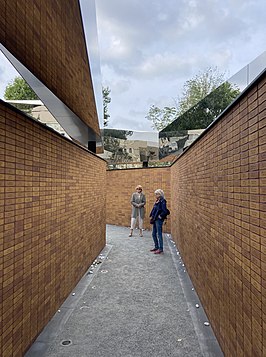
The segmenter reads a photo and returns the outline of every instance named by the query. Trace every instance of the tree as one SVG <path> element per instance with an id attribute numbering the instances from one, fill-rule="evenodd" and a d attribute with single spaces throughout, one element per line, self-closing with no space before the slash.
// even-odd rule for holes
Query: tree
<path id="1" fill-rule="evenodd" d="M 133 131 L 128 130 L 116 129 L 111 129 L 107 128 L 102 130 L 102 135 L 105 137 L 111 137 L 120 139 L 127 140 L 128 137 L 133 135 Z"/>
<path id="2" fill-rule="evenodd" d="M 39 99 L 35 93 L 28 84 L 22 77 L 18 76 L 16 77 L 15 77 L 13 81 L 8 84 L 5 90 L 4 97 L 7 100 L 34 100 Z M 15 106 L 19 109 L 29 111 L 31 107 L 30 105 L 22 104 L 16 104 Z"/>
<path id="3" fill-rule="evenodd" d="M 209 67 L 205 72 L 200 72 L 193 78 L 185 82 L 183 89 L 182 96 L 178 100 L 178 105 L 177 103 L 178 110 L 177 112 L 178 116 L 181 115 L 191 108 L 222 84 L 224 80 L 224 74 L 219 73 L 217 67 L 213 68 Z"/>
<path id="4" fill-rule="evenodd" d="M 225 74 L 222 74 L 218 72 L 217 68 L 208 68 L 205 72 L 201 72 L 193 78 L 184 83 L 182 96 L 177 101 L 176 107 L 172 107 L 170 111 L 168 106 L 161 109 L 152 105 L 146 118 L 153 122 L 153 126 L 158 130 L 176 131 L 177 130 L 204 129 L 233 101 L 240 92 L 240 89 L 234 87 L 231 83 L 227 82 L 222 83 Z"/>
<path id="5" fill-rule="evenodd" d="M 148 120 L 152 121 L 152 128 L 157 130 L 159 131 L 163 129 L 164 127 L 175 119 L 177 114 L 177 109 L 174 107 L 165 107 L 161 109 L 153 104 L 150 108 L 148 113 L 146 117 Z"/>
<path id="6" fill-rule="evenodd" d="M 210 125 L 213 120 L 229 105 L 231 104 L 233 100 L 237 97 L 241 90 L 233 87 L 231 83 L 225 82 L 185 112 L 177 117 L 175 120 L 163 129 L 164 132 L 186 130 L 199 129 L 203 129 Z"/>
<path id="7" fill-rule="evenodd" d="M 111 92 L 110 88 L 108 87 L 103 87 L 102 89 L 103 101 L 104 119 L 104 126 L 105 128 L 108 124 L 108 122 L 110 115 L 108 113 L 108 103 L 109 105 L 111 101 L 111 97 L 109 96 Z"/>
<path id="8" fill-rule="evenodd" d="M 126 149 L 123 144 L 123 142 L 127 140 L 128 138 L 129 137 L 133 135 L 133 131 L 126 130 L 112 129 L 104 129 L 103 128 L 102 133 L 104 140 L 104 149 L 112 153 L 112 155 L 109 161 L 110 163 L 125 162 L 132 161 L 132 157 L 127 153 Z"/>

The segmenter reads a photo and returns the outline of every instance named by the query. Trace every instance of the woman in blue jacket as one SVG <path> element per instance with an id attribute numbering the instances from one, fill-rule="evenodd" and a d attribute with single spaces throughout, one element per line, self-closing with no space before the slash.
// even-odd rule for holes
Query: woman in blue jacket
<path id="1" fill-rule="evenodd" d="M 159 189 L 158 188 L 155 192 L 155 194 L 156 200 L 152 209 L 150 215 L 151 220 L 150 221 L 153 226 L 152 235 L 154 243 L 154 248 L 149 251 L 154 252 L 154 254 L 159 254 L 163 253 L 163 247 L 162 226 L 164 221 L 169 212 L 167 208 L 163 190 Z"/>

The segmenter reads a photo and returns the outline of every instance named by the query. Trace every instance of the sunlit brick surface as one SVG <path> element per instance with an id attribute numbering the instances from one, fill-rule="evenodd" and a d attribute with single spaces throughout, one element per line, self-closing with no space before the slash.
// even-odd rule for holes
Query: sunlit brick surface
<path id="1" fill-rule="evenodd" d="M 59 98 L 81 119 L 99 135 L 99 127 L 91 78 L 86 46 L 84 38 L 83 27 L 78 0 L 47 0 L 39 1 L 29 0 L 25 1 L 17 0 L 0 0 L 0 43 L 8 49 L 15 57 Z"/>
<path id="2" fill-rule="evenodd" d="M 107 171 L 107 202 L 106 207 L 107 223 L 124 226 L 130 226 L 131 208 L 130 202 L 132 193 L 135 191 L 135 187 L 139 184 L 143 186 L 143 192 L 146 197 L 146 211 L 144 223 L 144 229 L 151 229 L 151 226 L 149 222 L 149 215 L 155 201 L 154 191 L 159 188 L 163 190 L 171 212 L 171 198 L 170 175 L 170 167 L 167 168 L 149 168 L 137 169 L 115 170 Z M 170 232 L 171 228 L 171 214 L 167 220 L 167 224 L 163 226 L 164 231 Z"/>
<path id="3" fill-rule="evenodd" d="M 208 315 L 226 357 L 266 357 L 266 190 L 266 82 L 264 74 L 261 80 L 252 87 L 243 98 L 184 155 L 172 166 L 171 174 L 172 224 L 172 234 L 178 245 L 187 268 Z"/>
<path id="4" fill-rule="evenodd" d="M 53 315 L 74 287 L 89 266 L 105 245 L 105 194 L 106 166 L 105 162 L 92 154 L 52 132 L 32 120 L 17 114 L 0 103 L 0 177 L 1 181 L 0 196 L 0 357 L 20 357 Z"/>

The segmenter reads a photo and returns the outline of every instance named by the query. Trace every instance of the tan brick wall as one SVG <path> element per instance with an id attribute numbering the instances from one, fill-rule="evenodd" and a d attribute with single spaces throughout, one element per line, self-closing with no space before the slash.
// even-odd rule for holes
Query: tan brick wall
<path id="1" fill-rule="evenodd" d="M 105 200 L 106 166 L 105 162 L 92 154 L 56 134 L 37 123 L 17 113 L 0 103 L 0 177 L 1 181 L 0 194 L 0 347 L 0 357 L 22 356 L 27 348 L 57 310 L 104 246 L 105 242 Z"/>
<path id="2" fill-rule="evenodd" d="M 151 226 L 149 222 L 149 215 L 155 201 L 154 191 L 159 188 L 163 189 L 170 210 L 171 212 L 170 168 L 165 168 L 154 168 L 132 169 L 113 170 L 107 171 L 107 192 L 106 207 L 107 223 L 124 226 L 130 226 L 131 208 L 130 202 L 132 193 L 135 191 L 135 187 L 139 184 L 141 184 L 143 188 L 143 192 L 146 197 L 146 211 L 144 223 L 144 229 L 151 229 Z M 162 227 L 165 232 L 171 232 L 171 214 L 167 220 L 167 224 Z"/>
<path id="3" fill-rule="evenodd" d="M 80 5 L 78 0 L 47 0 L 43 1 L 29 0 L 25 1 L 17 0 L 0 0 L 0 43 L 4 46 L 32 73 L 43 83 L 59 98 L 82 120 L 96 132 L 100 135 L 100 132 L 94 96 L 82 21 L 80 11 Z"/>
<path id="4" fill-rule="evenodd" d="M 265 75 L 260 82 L 253 86 L 242 99 L 197 142 L 172 166 L 171 174 L 172 222 L 172 234 L 181 252 L 187 268 L 203 304 L 226 357 L 259 357 L 266 356 L 266 189 L 266 82 Z"/>

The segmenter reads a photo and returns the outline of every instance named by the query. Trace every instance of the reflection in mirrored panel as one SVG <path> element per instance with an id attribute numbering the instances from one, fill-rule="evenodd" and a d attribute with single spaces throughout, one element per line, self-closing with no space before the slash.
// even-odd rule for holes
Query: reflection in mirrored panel
<path id="1" fill-rule="evenodd" d="M 0 98 L 14 107 L 30 116 L 34 119 L 48 126 L 62 135 L 71 139 L 66 132 L 50 112 L 43 104 L 36 94 L 33 90 L 21 76 L 20 74 L 6 57 L 1 50 L 0 53 L 0 62 L 2 73 L 2 79 L 0 89 Z M 13 95 L 12 90 L 8 92 L 6 87 L 14 85 Z M 14 97 L 18 99 L 10 99 Z M 18 79 L 18 81 L 14 80 Z"/>
<path id="2" fill-rule="evenodd" d="M 264 70 L 266 66 L 266 51 L 264 51 L 264 52 L 247 65 L 227 80 L 230 82 L 230 83 L 238 87 L 242 91 Z"/>
<path id="3" fill-rule="evenodd" d="M 126 130 L 112 129 L 103 129 L 102 134 L 104 145 L 104 154 L 100 155 L 102 157 L 107 160 L 110 168 L 130 168 L 154 166 L 159 166 L 159 145 L 158 132 L 143 132 Z M 163 162 L 162 165 L 166 165 Z"/>
<path id="4" fill-rule="evenodd" d="M 47 108 L 41 101 L 37 99 L 35 100 L 30 99 L 18 100 L 10 100 L 4 99 L 5 102 L 13 106 L 17 109 L 23 112 L 32 118 L 51 128 L 60 134 L 66 137 L 71 140 L 73 140 L 71 138 L 50 112 Z"/>
<path id="5" fill-rule="evenodd" d="M 196 140 L 205 129 L 197 129 L 193 130 L 181 130 L 177 131 L 159 132 L 159 156 L 160 160 L 164 159 L 165 160 L 172 161 L 171 158 L 178 156 L 187 148 L 191 145 L 194 140 Z"/>
<path id="6" fill-rule="evenodd" d="M 194 140 L 221 114 L 227 106 L 231 104 L 241 91 L 228 82 L 225 82 L 204 98 L 176 119 L 162 130 L 159 132 L 160 146 L 160 159 L 174 155 L 179 156 L 187 147 L 191 145 Z"/>
<path id="7" fill-rule="evenodd" d="M 0 44 L 0 49 L 2 52 L 10 62 L 17 70 L 24 79 L 28 87 L 27 92 L 23 99 L 27 99 L 28 89 L 30 89 L 30 92 L 35 94 L 35 98 L 41 99 L 56 119 L 64 128 L 74 141 L 77 142 L 86 147 L 88 147 L 89 143 L 93 141 L 93 139 L 95 143 L 95 134 L 92 141 L 90 137 L 90 128 L 60 99 L 42 82 L 32 73 L 9 51 L 5 47 Z M 13 99 L 18 99 L 16 95 L 12 95 Z"/>
<path id="8" fill-rule="evenodd" d="M 4 99 L 4 95 L 7 84 L 11 82 L 15 77 L 19 75 L 15 68 L 13 67 L 1 50 L 0 51 L 0 99 Z"/>
<path id="9" fill-rule="evenodd" d="M 265 52 L 257 58 L 247 66 L 246 66 L 187 111 L 181 115 L 159 132 L 140 132 L 132 130 L 106 129 L 102 129 L 102 134 L 104 146 L 104 154 L 99 155 L 107 160 L 110 169 L 162 166 L 168 166 L 194 142 L 206 129 L 236 98 L 261 72 L 266 66 L 266 52 Z"/>
<path id="10" fill-rule="evenodd" d="M 158 132 L 142 132 L 126 130 L 112 129 L 103 129 L 102 134 L 104 146 L 104 153 L 99 155 L 107 161 L 109 169 L 135 168 L 169 166 L 201 133 L 205 130 L 183 130 L 172 132 L 160 132 L 160 138 Z"/>
<path id="11" fill-rule="evenodd" d="M 249 80 L 248 84 L 251 82 L 265 69 L 266 65 L 266 51 L 264 51 L 264 52 L 248 65 L 249 69 Z"/>
<path id="12" fill-rule="evenodd" d="M 47 108 L 43 104 L 40 100 L 4 100 L 5 102 L 10 104 L 15 107 L 19 110 L 25 113 L 34 119 L 46 125 L 62 135 L 66 137 L 71 140 L 72 140 L 65 130 L 62 127 L 57 121 Z"/>
<path id="13" fill-rule="evenodd" d="M 82 22 L 76 26 L 81 25 L 81 29 L 84 35 L 89 65 L 88 71 L 89 75 L 88 77 L 83 68 L 87 67 L 87 61 L 86 56 L 77 64 L 81 67 L 79 73 L 85 72 L 79 76 L 82 82 L 87 87 L 93 88 L 93 96 L 95 97 L 84 101 L 90 100 L 93 113 L 93 119 L 91 122 L 99 121 L 99 126 L 95 122 L 90 128 L 89 119 L 90 113 L 83 113 L 83 109 L 80 112 L 84 116 L 81 118 L 76 114 L 77 110 L 77 103 L 74 112 L 62 99 L 62 95 L 58 97 L 45 85 L 46 80 L 40 81 L 35 75 L 34 71 L 31 73 L 28 68 L 23 65 L 24 61 L 20 58 L 21 62 L 6 48 L 0 43 L 0 97 L 4 98 L 5 87 L 8 82 L 13 81 L 15 77 L 21 75 L 45 105 L 38 109 L 33 109 L 26 110 L 26 106 L 31 104 L 21 104 L 18 106 L 13 103 L 9 104 L 16 105 L 19 110 L 22 110 L 68 138 L 71 136 L 72 140 L 82 145 L 92 151 L 101 151 L 101 141 L 99 137 L 99 127 L 103 125 L 102 77 L 101 76 L 96 17 L 95 0 L 79 0 L 79 6 Z M 95 100 L 96 107 L 98 115 L 95 118 L 94 109 L 95 111 L 93 98 Z M 68 40 L 64 36 L 62 37 L 60 32 L 60 43 Z M 28 100 L 33 98 L 22 98 L 13 97 L 7 99 L 21 99 Z M 81 46 L 83 46 L 82 34 L 78 41 Z M 90 111 L 90 105 L 86 104 L 87 111 Z M 83 104 L 79 99 L 79 106 L 83 108 Z M 74 46 L 72 50 L 75 51 L 78 47 Z M 67 88 L 73 92 L 73 87 Z M 61 46 L 65 50 L 65 43 Z M 82 99 L 82 87 L 80 93 Z M 55 83 L 51 86 L 54 88 Z M 65 63 L 66 67 L 69 64 Z M 11 72 L 14 75 L 10 76 Z"/>
<path id="14" fill-rule="evenodd" d="M 97 111 L 100 127 L 103 127 L 103 109 L 102 86 L 102 80 L 100 62 L 100 58 L 98 40 L 97 26 L 96 15 L 95 0 L 89 0 L 91 1 L 84 0 L 80 0 L 80 6 L 82 18 L 84 32 L 89 60 L 92 81 Z"/>
<path id="15" fill-rule="evenodd" d="M 71 140 L 72 140 L 65 130 L 63 128 L 57 121 L 49 111 L 44 105 L 40 105 L 35 107 L 31 110 L 31 116 L 37 120 L 51 128 L 59 133 L 64 136 Z"/>
<path id="16" fill-rule="evenodd" d="M 173 155 L 179 156 L 220 114 L 236 99 L 236 97 L 266 68 L 266 51 L 265 51 L 248 65 L 243 68 L 187 111 L 181 115 L 159 132 L 159 140 L 160 144 L 159 155 L 160 161 L 164 158 L 166 159 Z"/>
<path id="17" fill-rule="evenodd" d="M 249 82 L 248 81 L 248 75 L 247 66 L 246 66 L 243 68 L 230 78 L 228 80 L 231 84 L 236 86 L 242 91 L 245 89 Z"/>

